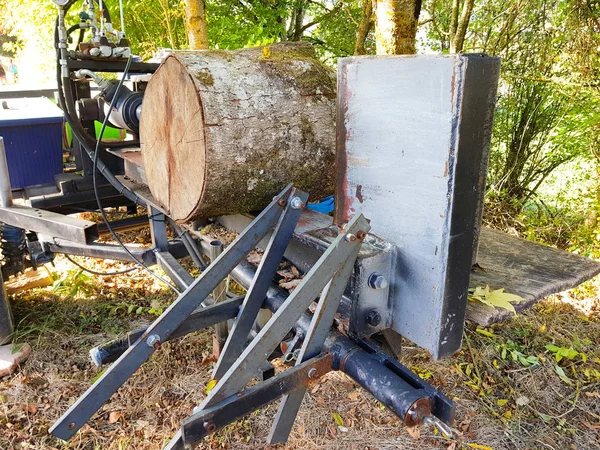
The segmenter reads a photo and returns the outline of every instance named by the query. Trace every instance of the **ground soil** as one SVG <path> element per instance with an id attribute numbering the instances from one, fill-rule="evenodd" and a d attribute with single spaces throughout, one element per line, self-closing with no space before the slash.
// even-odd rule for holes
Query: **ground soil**
<path id="1" fill-rule="evenodd" d="M 342 373 L 331 372 L 311 388 L 305 399 L 288 444 L 275 447 L 283 449 L 495 449 L 600 449 L 600 306 L 598 277 L 577 289 L 548 298 L 510 322 L 483 329 L 468 322 L 462 352 L 436 363 L 426 352 L 407 342 L 400 361 L 457 401 L 457 419 L 454 438 L 447 440 L 433 429 L 407 430 L 396 417 Z M 33 354 L 16 374 L 0 380 L 0 449 L 160 449 L 178 429 L 180 421 L 203 399 L 213 363 L 210 332 L 204 331 L 164 345 L 107 403 L 71 441 L 66 444 L 48 434 L 48 429 L 101 373 L 89 360 L 88 349 L 153 319 L 175 298 L 170 291 L 140 269 L 123 276 L 98 277 L 85 275 L 61 256 L 52 269 L 55 285 L 14 294 L 11 299 L 17 324 L 15 343 L 30 343 Z M 277 405 L 259 411 L 210 436 L 199 448 L 266 449 L 265 441 Z M 112 271 L 127 268 L 126 264 L 77 258 L 78 262 L 97 270 Z M 148 243 L 148 232 L 134 232 L 125 237 L 130 241 Z M 572 355 L 556 361 L 555 351 L 546 348 L 550 344 Z"/>

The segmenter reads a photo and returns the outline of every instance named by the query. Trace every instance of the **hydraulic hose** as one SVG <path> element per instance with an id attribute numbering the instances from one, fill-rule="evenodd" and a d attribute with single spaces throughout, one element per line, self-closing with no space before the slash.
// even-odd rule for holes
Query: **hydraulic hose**
<path id="1" fill-rule="evenodd" d="M 74 135 L 78 139 L 90 160 L 94 161 L 94 149 L 96 142 L 84 129 L 78 120 L 74 119 L 74 115 L 70 106 L 74 105 L 73 92 L 69 89 L 64 89 L 70 81 L 69 75 L 64 76 L 61 69 L 61 59 L 66 56 L 66 49 L 61 48 L 59 40 L 59 24 L 70 7 L 74 2 L 74 0 L 66 5 L 59 13 L 56 23 L 54 36 L 57 55 L 57 73 L 58 95 L 59 104 L 63 110 L 65 117 L 71 128 Z M 119 193 L 135 203 L 145 207 L 147 206 L 146 201 L 123 185 L 110 171 L 99 157 L 96 163 L 98 170 L 105 178 Z M 102 143 L 103 148 L 120 148 L 123 144 L 117 145 L 113 143 Z M 127 145 L 135 145 L 136 141 L 130 141 Z"/>

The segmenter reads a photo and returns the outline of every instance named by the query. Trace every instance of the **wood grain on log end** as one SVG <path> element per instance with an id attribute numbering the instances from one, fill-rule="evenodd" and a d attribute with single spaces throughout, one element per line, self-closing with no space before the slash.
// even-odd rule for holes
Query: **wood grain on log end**
<path id="1" fill-rule="evenodd" d="M 214 50 L 176 53 L 166 58 L 153 77 L 146 90 L 140 129 L 141 146 L 148 183 L 154 198 L 180 223 L 198 218 L 260 210 L 289 182 L 311 194 L 311 199 L 316 200 L 333 193 L 335 178 L 335 82 L 333 73 L 314 58 L 314 50 L 306 43 L 288 43 L 236 51 Z"/>

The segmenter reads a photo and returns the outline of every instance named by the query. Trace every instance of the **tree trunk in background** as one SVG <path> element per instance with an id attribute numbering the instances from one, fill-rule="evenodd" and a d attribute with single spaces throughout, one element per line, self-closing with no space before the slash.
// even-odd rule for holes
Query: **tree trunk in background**
<path id="1" fill-rule="evenodd" d="M 303 31 L 303 24 L 305 16 L 306 9 L 306 5 L 304 1 L 297 1 L 295 6 L 292 10 L 289 27 L 287 34 L 287 40 L 292 41 L 298 41 L 301 39 Z"/>
<path id="2" fill-rule="evenodd" d="M 334 73 L 318 61 L 311 45 L 307 43 L 280 43 L 268 46 L 234 51 L 213 50 L 193 52 L 179 52 L 166 58 L 147 85 L 140 127 L 140 140 L 146 178 L 153 196 L 169 213 L 171 217 L 181 223 L 200 218 L 262 210 L 290 182 L 309 193 L 314 200 L 333 194 L 335 181 L 335 133 L 336 102 Z"/>
<path id="3" fill-rule="evenodd" d="M 355 44 L 354 55 L 362 55 L 366 54 L 365 43 L 367 36 L 373 25 L 373 0 L 364 0 L 361 21 L 358 27 L 357 35 L 357 39 Z"/>
<path id="4" fill-rule="evenodd" d="M 378 55 L 401 54 L 412 54 L 416 53 L 416 33 L 421 7 L 421 0 L 373 0 L 375 7 L 375 18 L 376 52 Z"/>
<path id="5" fill-rule="evenodd" d="M 205 0 L 185 0 L 186 28 L 186 33 L 188 38 L 190 50 L 199 50 L 208 49 L 208 32 L 206 19 Z"/>
<path id="6" fill-rule="evenodd" d="M 463 50 L 465 38 L 474 4 L 474 0 L 465 0 L 462 8 L 462 12 L 460 16 L 460 20 L 458 20 L 459 6 L 459 0 L 454 0 L 452 12 L 452 20 L 450 30 L 450 53 L 461 53 Z"/>

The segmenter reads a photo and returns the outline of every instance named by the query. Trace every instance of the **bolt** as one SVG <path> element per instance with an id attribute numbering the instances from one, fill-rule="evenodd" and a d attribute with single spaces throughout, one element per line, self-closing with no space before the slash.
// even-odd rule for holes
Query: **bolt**
<path id="1" fill-rule="evenodd" d="M 160 349 L 161 343 L 160 336 L 156 334 L 152 334 L 147 338 L 146 342 L 148 346 L 152 347 L 156 350 Z"/>
<path id="2" fill-rule="evenodd" d="M 376 310 L 372 310 L 367 313 L 366 318 L 366 323 L 371 326 L 373 327 L 377 327 L 381 322 L 381 317 L 380 313 Z"/>
<path id="3" fill-rule="evenodd" d="M 363 241 L 367 234 L 365 231 L 361 230 L 359 230 L 356 234 L 357 238 Z"/>
<path id="4" fill-rule="evenodd" d="M 293 197 L 290 202 L 290 205 L 292 209 L 304 209 L 305 207 L 305 205 L 299 197 Z"/>
<path id="5" fill-rule="evenodd" d="M 318 372 L 316 368 L 311 368 L 308 372 L 308 376 L 310 379 L 314 379 L 318 378 Z"/>
<path id="6" fill-rule="evenodd" d="M 215 431 L 217 427 L 213 420 L 209 420 L 211 421 L 205 421 L 203 425 L 206 432 L 211 433 Z"/>
<path id="7" fill-rule="evenodd" d="M 388 282 L 387 280 L 382 274 L 374 272 L 374 273 L 370 274 L 368 278 L 368 284 L 370 288 L 378 290 L 385 289 L 388 287 Z"/>
<path id="8" fill-rule="evenodd" d="M 349 242 L 354 242 L 358 239 L 357 238 L 354 234 L 350 233 L 348 233 L 345 238 L 346 241 Z"/>
<path id="9" fill-rule="evenodd" d="M 277 204 L 281 207 L 285 207 L 286 206 L 286 202 L 283 198 L 279 198 L 281 199 L 277 200 Z"/>

